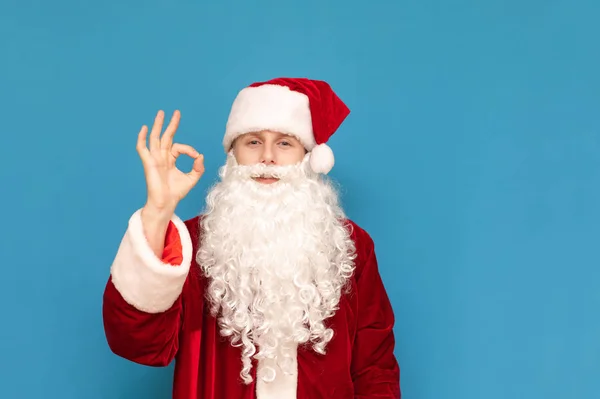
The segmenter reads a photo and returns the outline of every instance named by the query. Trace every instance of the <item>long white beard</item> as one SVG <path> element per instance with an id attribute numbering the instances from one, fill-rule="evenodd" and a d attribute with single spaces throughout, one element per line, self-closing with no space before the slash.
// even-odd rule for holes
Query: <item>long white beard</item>
<path id="1" fill-rule="evenodd" d="M 202 222 L 203 237 L 196 257 L 209 281 L 207 294 L 213 315 L 218 316 L 221 335 L 230 337 L 232 345 L 242 347 L 242 369 L 240 375 L 247 384 L 251 382 L 251 358 L 274 360 L 284 373 L 293 373 L 293 364 L 290 353 L 297 345 L 310 342 L 315 352 L 322 353 L 334 334 L 323 322 L 337 310 L 341 294 L 354 270 L 355 247 L 344 221 L 345 215 L 338 202 L 338 196 L 331 183 L 311 171 L 308 165 L 308 156 L 299 164 L 291 166 L 238 165 L 231 153 L 220 172 L 221 181 L 211 189 L 207 197 L 207 207 Z M 277 176 L 281 181 L 270 185 L 259 183 L 250 178 L 265 174 Z M 275 369 L 268 367 L 260 377 L 267 382 L 275 379 Z"/>

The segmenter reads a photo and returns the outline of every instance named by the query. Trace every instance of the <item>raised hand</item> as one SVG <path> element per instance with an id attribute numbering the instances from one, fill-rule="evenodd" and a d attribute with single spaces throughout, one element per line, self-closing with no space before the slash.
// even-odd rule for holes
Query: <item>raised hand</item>
<path id="1" fill-rule="evenodd" d="M 146 214 L 150 213 L 153 219 L 161 219 L 166 222 L 174 213 L 178 203 L 184 198 L 200 179 L 204 172 L 203 156 L 190 146 L 185 144 L 173 143 L 173 138 L 178 127 L 180 119 L 180 111 L 175 111 L 170 122 L 161 138 L 161 132 L 164 121 L 164 113 L 161 109 L 157 114 L 149 138 L 149 146 L 147 146 L 147 137 L 148 127 L 144 125 L 139 132 L 137 144 L 137 151 L 143 164 L 147 187 L 147 202 L 143 210 Z M 177 159 L 182 153 L 194 159 L 192 170 L 186 173 L 178 169 L 175 164 Z"/>

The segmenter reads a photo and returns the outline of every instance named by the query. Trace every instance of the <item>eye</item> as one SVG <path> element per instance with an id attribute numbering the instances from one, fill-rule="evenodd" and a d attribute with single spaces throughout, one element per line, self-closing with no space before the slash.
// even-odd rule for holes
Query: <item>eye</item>
<path id="1" fill-rule="evenodd" d="M 260 142 L 259 141 L 254 139 L 255 140 L 252 140 L 248 141 L 248 144 L 251 145 L 258 145 Z"/>
<path id="2" fill-rule="evenodd" d="M 281 141 L 280 144 L 284 146 L 292 146 L 292 144 L 288 141 Z"/>

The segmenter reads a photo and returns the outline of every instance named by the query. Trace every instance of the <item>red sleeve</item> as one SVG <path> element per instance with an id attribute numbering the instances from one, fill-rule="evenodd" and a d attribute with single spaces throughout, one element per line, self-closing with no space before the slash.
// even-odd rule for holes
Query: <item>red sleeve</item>
<path id="1" fill-rule="evenodd" d="M 401 399 L 399 366 L 394 354 L 395 340 L 393 329 L 395 321 L 393 310 L 378 270 L 378 266 L 372 239 L 364 232 L 366 238 L 362 241 L 363 248 L 356 248 L 363 256 L 357 257 L 361 263 L 360 274 L 357 278 L 358 308 L 358 326 L 352 354 L 352 374 L 355 390 L 355 399 L 379 398 L 394 399 Z"/>
<path id="2" fill-rule="evenodd" d="M 113 272 L 106 285 L 103 298 L 103 319 L 105 334 L 109 347 L 117 355 L 134 362 L 150 366 L 167 366 L 174 358 L 178 349 L 178 335 L 182 320 L 182 310 L 181 295 L 167 305 L 163 305 L 164 309 L 141 310 L 144 296 L 138 294 L 136 285 L 142 285 L 145 281 L 132 281 L 136 276 L 148 273 L 138 268 L 126 273 L 118 270 Z M 181 232 L 172 221 L 167 231 L 162 259 L 156 258 L 156 262 L 164 262 L 164 268 L 175 267 L 183 267 L 184 257 L 182 249 Z M 123 269 L 136 258 L 130 255 L 124 250 L 120 250 L 114 264 L 120 261 L 126 266 L 118 266 Z M 186 275 L 180 278 L 178 284 L 183 284 L 182 291 L 187 284 Z M 121 247 L 126 246 L 127 236 L 134 227 L 130 226 Z M 160 284 L 172 284 L 170 280 L 166 280 Z M 157 272 L 150 277 L 157 280 Z M 136 288 L 131 290 L 129 286 Z"/>
<path id="3" fill-rule="evenodd" d="M 183 262 L 182 245 L 181 241 L 179 238 L 179 234 L 175 225 L 171 220 L 167 228 L 164 247 L 162 257 L 162 261 L 169 264 L 174 265 L 179 265 Z"/>

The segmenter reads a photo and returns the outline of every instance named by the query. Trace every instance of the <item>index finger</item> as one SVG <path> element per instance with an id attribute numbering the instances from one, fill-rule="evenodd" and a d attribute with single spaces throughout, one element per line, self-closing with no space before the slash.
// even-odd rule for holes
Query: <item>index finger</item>
<path id="1" fill-rule="evenodd" d="M 170 151 L 170 156 L 169 160 L 171 165 L 174 165 L 178 157 L 183 154 L 187 155 L 190 157 L 195 159 L 200 156 L 199 152 L 189 145 L 177 143 L 175 143 L 172 147 Z"/>

